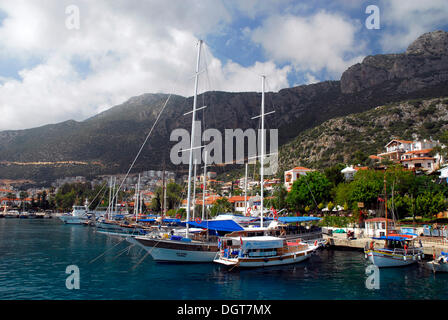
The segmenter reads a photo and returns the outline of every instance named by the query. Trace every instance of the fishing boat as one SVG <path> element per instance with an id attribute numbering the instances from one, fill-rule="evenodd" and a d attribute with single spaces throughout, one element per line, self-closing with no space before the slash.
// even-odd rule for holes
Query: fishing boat
<path id="1" fill-rule="evenodd" d="M 220 244 L 220 250 L 216 255 L 214 262 L 227 266 L 238 267 L 262 267 L 283 265 L 297 263 L 301 262 L 309 258 L 314 251 L 319 247 L 317 240 L 312 245 L 302 242 L 301 239 L 295 239 L 287 240 L 279 237 L 263 236 L 258 236 L 254 237 L 223 237 Z"/>
<path id="2" fill-rule="evenodd" d="M 405 237 L 396 235 L 396 236 L 387 235 L 389 236 L 375 237 L 371 239 L 384 241 L 385 245 L 381 248 L 376 248 L 373 240 L 365 248 L 365 257 L 372 263 L 378 267 L 396 267 L 409 265 L 418 262 L 423 256 L 423 248 L 414 246 L 414 238 Z"/>
<path id="3" fill-rule="evenodd" d="M 414 246 L 414 241 L 417 236 L 411 235 L 399 234 L 394 231 L 389 232 L 388 226 L 387 207 L 386 173 L 384 175 L 384 202 L 386 223 L 385 224 L 385 234 L 379 237 L 372 237 L 372 241 L 370 243 L 366 243 L 364 250 L 365 258 L 378 267 L 397 267 L 404 266 L 416 263 L 423 257 L 423 248 Z M 375 247 L 375 240 L 379 240 L 384 241 L 384 246 L 380 248 Z"/>
<path id="4" fill-rule="evenodd" d="M 434 259 L 431 261 L 426 262 L 425 267 L 435 272 L 448 272 L 448 252 L 444 252 L 442 251 L 440 255 L 436 258 L 434 253 Z"/>

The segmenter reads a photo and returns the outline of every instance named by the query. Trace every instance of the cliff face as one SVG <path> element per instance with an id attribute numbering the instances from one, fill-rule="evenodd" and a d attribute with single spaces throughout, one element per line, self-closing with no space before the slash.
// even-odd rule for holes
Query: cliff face
<path id="1" fill-rule="evenodd" d="M 374 87 L 388 81 L 396 81 L 396 90 L 400 93 L 408 93 L 416 91 L 448 81 L 448 33 L 443 31 L 437 31 L 429 33 L 423 34 L 409 46 L 405 53 L 370 56 L 366 57 L 362 62 L 354 65 L 344 72 L 341 78 L 341 93 L 352 93 L 359 92 L 365 89 Z"/>
<path id="2" fill-rule="evenodd" d="M 411 44 L 405 53 L 370 56 L 365 58 L 363 62 L 350 67 L 342 76 L 341 81 L 330 81 L 284 89 L 276 93 L 266 93 L 266 112 L 276 110 L 274 114 L 266 118 L 266 128 L 279 128 L 279 145 L 292 140 L 305 130 L 317 126 L 330 119 L 366 111 L 381 105 L 410 99 L 446 96 L 448 92 L 448 32 L 437 31 L 423 35 Z M 126 102 L 82 122 L 71 121 L 25 130 L 0 132 L 0 178 L 50 180 L 63 176 L 108 174 L 126 171 L 134 158 L 168 96 L 164 94 L 145 94 L 130 99 Z M 219 130 L 241 128 L 258 128 L 258 121 L 250 118 L 260 113 L 261 94 L 253 92 L 230 93 L 224 92 L 206 92 L 198 101 L 209 107 L 198 112 L 198 119 L 203 121 L 203 129 L 214 128 Z M 169 169 L 180 171 L 186 168 L 173 167 L 169 160 L 170 148 L 176 143 L 168 141 L 171 131 L 177 128 L 185 128 L 190 131 L 191 117 L 182 115 L 192 109 L 193 99 L 173 95 L 170 99 L 165 111 L 135 166 L 135 170 L 160 169 L 165 158 Z M 39 166 L 22 164 L 36 161 L 62 162 L 72 161 L 70 165 Z M 77 160 L 88 165 L 76 164 Z"/>

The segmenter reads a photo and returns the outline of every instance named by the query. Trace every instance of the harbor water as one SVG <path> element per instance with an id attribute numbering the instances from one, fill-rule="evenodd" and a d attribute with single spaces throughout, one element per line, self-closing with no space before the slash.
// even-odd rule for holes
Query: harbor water
<path id="1" fill-rule="evenodd" d="M 220 300 L 265 299 L 273 300 L 318 299 L 346 300 L 359 299 L 448 299 L 448 274 L 435 274 L 418 264 L 402 268 L 380 269 L 380 289 L 367 289 L 366 284 L 366 268 L 368 264 L 362 252 L 321 249 L 306 262 L 287 266 L 231 271 L 217 264 L 170 264 L 156 263 L 140 249 L 117 237 L 109 236 L 91 227 L 63 224 L 57 219 L 0 219 L 0 299 L 12 300 L 19 299 L 76 299 L 149 299 L 153 300 L 192 299 L 216 299 Z M 65 269 L 71 265 L 78 266 L 80 274 L 80 288 L 69 290 L 66 285 L 67 274 Z"/>

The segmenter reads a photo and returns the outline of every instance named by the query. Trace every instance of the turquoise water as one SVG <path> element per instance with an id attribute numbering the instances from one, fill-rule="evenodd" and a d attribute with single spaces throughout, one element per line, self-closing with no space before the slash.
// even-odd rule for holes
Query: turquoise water
<path id="1" fill-rule="evenodd" d="M 370 290 L 365 287 L 367 263 L 362 252 L 321 250 L 308 261 L 300 264 L 279 267 L 229 271 L 220 265 L 210 264 L 198 264 L 188 265 L 155 263 L 149 256 L 138 265 L 145 253 L 134 247 L 127 251 L 128 242 L 120 242 L 120 238 L 107 236 L 89 227 L 64 225 L 56 219 L 40 220 L 0 219 L 0 299 L 220 299 L 386 299 L 448 299 L 448 274 L 434 274 L 418 265 L 401 268 L 380 270 L 380 290 Z M 65 283 L 68 276 L 65 272 L 67 265 L 77 265 L 80 270 L 80 290 L 67 290 Z M 109 249 L 105 255 L 93 262 L 88 263 Z"/>

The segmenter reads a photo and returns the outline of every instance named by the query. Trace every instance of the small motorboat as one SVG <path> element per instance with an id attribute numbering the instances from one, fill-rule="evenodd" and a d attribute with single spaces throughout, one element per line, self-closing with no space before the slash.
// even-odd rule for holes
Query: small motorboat
<path id="1" fill-rule="evenodd" d="M 423 258 L 423 248 L 414 246 L 414 238 L 410 238 L 408 237 L 395 235 L 395 236 L 387 235 L 389 236 L 375 237 L 371 239 L 385 241 L 385 244 L 383 248 L 378 248 L 374 246 L 374 241 L 367 243 L 364 250 L 366 259 L 378 267 L 395 267 L 404 266 L 415 263 Z"/>
<path id="2" fill-rule="evenodd" d="M 434 272 L 448 272 L 448 252 L 444 252 L 442 251 L 440 255 L 436 258 L 433 259 L 435 260 L 430 261 L 425 264 L 425 267 L 433 271 Z"/>

